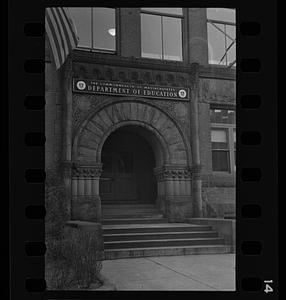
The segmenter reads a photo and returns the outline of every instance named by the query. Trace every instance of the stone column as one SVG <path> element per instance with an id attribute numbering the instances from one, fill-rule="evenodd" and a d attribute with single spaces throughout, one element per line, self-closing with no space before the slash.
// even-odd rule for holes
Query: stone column
<path id="1" fill-rule="evenodd" d="M 72 207 L 71 198 L 72 183 L 71 180 L 71 158 L 72 132 L 72 63 L 71 59 L 67 59 L 67 60 L 62 68 L 61 74 L 62 96 L 63 109 L 62 120 L 62 133 L 63 131 L 62 140 L 62 158 L 63 180 L 65 187 L 65 191 L 67 202 L 68 200 L 67 206 L 69 217 L 71 219 L 71 205 Z"/>
<path id="2" fill-rule="evenodd" d="M 169 222 L 183 222 L 192 215 L 192 210 L 191 187 L 190 189 L 191 181 L 191 174 L 190 170 L 188 166 L 174 165 L 166 165 L 162 167 L 156 168 L 154 169 L 158 184 L 160 187 L 158 194 L 157 202 L 162 210 L 164 214 L 168 219 Z"/>
<path id="3" fill-rule="evenodd" d="M 72 184 L 73 188 L 72 203 L 72 219 L 75 220 L 87 221 L 101 223 L 101 203 L 99 193 L 99 180 L 101 175 L 102 169 L 102 164 L 75 165 L 74 163 L 72 170 Z"/>
<path id="4" fill-rule="evenodd" d="M 120 29 L 119 35 L 117 39 L 119 43 L 120 47 L 119 51 L 121 56 L 129 57 L 133 57 L 140 58 L 141 56 L 141 27 L 140 8 L 119 8 L 120 16 L 120 24 L 118 24 Z"/>
<path id="5" fill-rule="evenodd" d="M 199 129 L 199 114 L 198 110 L 199 92 L 199 69 L 198 71 L 199 66 L 196 62 L 191 65 L 190 83 L 191 81 L 191 90 L 190 113 L 190 126 L 191 138 L 192 160 L 192 165 L 193 163 L 192 170 L 193 178 L 192 182 L 193 202 L 193 216 L 198 218 L 202 217 L 202 182 L 200 174 L 201 170 L 200 148 Z"/>
<path id="6" fill-rule="evenodd" d="M 188 57 L 189 63 L 198 63 L 202 65 L 208 65 L 208 50 L 207 27 L 207 15 L 206 8 L 188 8 L 188 39 L 187 37 L 188 45 L 188 53 L 189 53 Z"/>

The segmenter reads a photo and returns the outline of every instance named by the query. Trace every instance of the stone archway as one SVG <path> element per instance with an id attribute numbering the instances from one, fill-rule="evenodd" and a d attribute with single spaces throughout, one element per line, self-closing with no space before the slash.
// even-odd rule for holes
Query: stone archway
<path id="1" fill-rule="evenodd" d="M 156 164 L 162 163 L 157 159 L 160 159 L 161 153 L 160 148 L 155 144 L 150 143 L 152 133 L 141 126 L 131 125 L 122 126 L 111 133 L 104 142 L 101 152 L 102 173 L 99 184 L 99 188 L 101 204 L 113 204 L 117 205 L 124 204 L 130 204 L 134 205 L 141 204 L 155 204 L 157 197 L 157 183 L 154 171 Z"/>
<path id="2" fill-rule="evenodd" d="M 135 127 L 138 133 L 145 137 L 153 149 L 156 159 L 156 166 L 154 170 L 157 180 L 157 202 L 158 206 L 164 213 L 170 221 L 181 221 L 192 211 L 191 190 L 191 177 L 190 170 L 191 158 L 190 148 L 187 137 L 183 134 L 175 120 L 165 112 L 155 106 L 140 100 L 126 99 L 119 102 L 109 103 L 93 112 L 81 125 L 74 138 L 73 145 L 73 160 L 75 164 L 73 169 L 72 192 L 73 197 L 72 202 L 72 218 L 77 219 L 97 221 L 101 221 L 101 207 L 99 193 L 99 181 L 102 169 L 101 156 L 101 152 L 105 141 L 110 134 L 117 129 L 124 126 Z"/>

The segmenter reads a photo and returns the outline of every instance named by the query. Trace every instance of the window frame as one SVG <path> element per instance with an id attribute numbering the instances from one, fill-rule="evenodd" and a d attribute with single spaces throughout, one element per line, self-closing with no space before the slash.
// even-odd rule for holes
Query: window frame
<path id="1" fill-rule="evenodd" d="M 169 62 L 183 63 L 185 60 L 187 56 L 186 56 L 184 44 L 185 44 L 186 36 L 185 27 L 186 29 L 185 22 L 185 10 L 182 6 L 182 14 L 176 14 L 166 13 L 148 10 L 143 9 L 145 8 L 140 8 L 140 22 L 141 20 L 141 15 L 144 14 L 154 15 L 159 16 L 161 17 L 161 21 L 162 39 L 161 43 L 162 43 L 162 58 L 163 59 L 146 57 L 142 56 L 142 43 L 141 46 L 141 59 L 155 60 Z M 182 60 L 174 60 L 164 59 L 163 34 L 163 17 L 169 17 L 179 19 L 181 19 L 181 42 L 182 56 Z M 140 33 L 142 37 L 142 27 Z M 141 40 L 142 42 L 142 38 L 141 36 Z"/>
<path id="2" fill-rule="evenodd" d="M 230 170 L 228 171 L 214 171 L 212 168 L 212 172 L 215 174 L 235 174 L 236 172 L 236 161 L 235 157 L 236 147 L 234 147 L 234 130 L 236 134 L 236 123 L 232 124 L 228 123 L 212 123 L 210 119 L 210 128 L 212 132 L 212 130 L 221 129 L 226 130 L 227 134 L 228 151 L 229 155 L 229 162 Z M 210 111 L 213 110 L 217 109 L 224 110 L 233 110 L 236 114 L 236 110 L 234 108 L 224 107 L 225 108 L 219 107 L 210 107 Z M 213 150 L 212 145 L 212 141 L 210 141 L 211 143 L 211 154 Z"/>
<path id="3" fill-rule="evenodd" d="M 90 9 L 91 19 L 91 25 L 90 23 L 91 29 L 91 48 L 87 47 L 78 46 L 74 49 L 81 51 L 90 52 L 95 53 L 93 52 L 99 53 L 114 54 L 118 54 L 119 36 L 119 31 L 120 33 L 119 26 L 119 12 L 117 8 L 113 7 L 85 7 Z M 103 8 L 114 9 L 115 25 L 116 34 L 115 37 L 115 50 L 104 49 L 96 48 L 93 47 L 93 9 L 96 8 Z"/>
<path id="4" fill-rule="evenodd" d="M 208 63 L 209 65 L 222 66 L 229 68 L 236 68 L 236 54 L 235 56 L 235 60 L 229 64 L 228 65 L 227 57 L 227 53 L 232 46 L 235 46 L 236 48 L 236 36 L 234 40 L 231 36 L 228 36 L 227 31 L 227 26 L 231 26 L 235 27 L 235 33 L 237 29 L 236 22 L 225 21 L 217 19 L 212 19 L 207 17 L 207 28 L 209 24 L 212 26 L 213 26 L 218 30 L 222 32 L 223 35 L 224 33 L 224 46 L 225 52 L 222 58 L 220 59 L 223 60 L 225 56 L 225 63 L 220 64 L 212 64 L 210 63 L 210 59 L 208 56 Z M 225 25 L 224 26 L 224 32 L 216 27 L 215 24 Z M 233 42 L 234 43 L 229 46 L 227 46 L 227 41 L 226 39 L 227 37 L 233 41 Z M 207 30 L 208 32 L 208 27 Z"/>

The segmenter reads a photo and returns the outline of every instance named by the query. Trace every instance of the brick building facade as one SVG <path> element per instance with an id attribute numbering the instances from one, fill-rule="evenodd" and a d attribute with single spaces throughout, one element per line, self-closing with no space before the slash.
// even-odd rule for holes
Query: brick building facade
<path id="1" fill-rule="evenodd" d="M 230 139 L 227 157 L 231 160 L 225 168 L 217 170 L 213 162 L 223 149 L 214 149 L 215 137 L 222 134 L 222 129 L 226 131 L 228 140 L 235 129 L 234 123 L 213 122 L 216 114 L 231 113 L 235 112 L 235 69 L 209 64 L 208 50 L 207 12 L 205 8 L 184 8 L 182 15 L 182 61 L 142 57 L 142 24 L 140 20 L 141 8 L 116 8 L 115 13 L 116 34 L 114 51 L 88 51 L 79 48 L 74 51 L 60 70 L 56 70 L 51 57 L 48 43 L 46 43 L 46 119 L 46 173 L 60 173 L 64 182 L 69 201 L 68 207 L 71 220 L 79 220 L 101 222 L 102 215 L 101 208 L 102 201 L 128 200 L 140 203 L 155 203 L 170 222 L 182 222 L 189 217 L 223 217 L 225 212 L 235 212 L 235 193 L 234 138 Z M 115 84 L 122 84 L 152 87 L 189 89 L 189 99 L 169 99 L 162 97 L 142 97 L 134 95 L 93 93 L 78 92 L 74 89 L 73 82 L 78 79 Z"/>

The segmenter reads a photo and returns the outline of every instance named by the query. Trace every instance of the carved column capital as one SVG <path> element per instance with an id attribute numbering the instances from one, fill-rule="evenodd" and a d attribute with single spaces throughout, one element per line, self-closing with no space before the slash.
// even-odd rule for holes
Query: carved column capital
<path id="1" fill-rule="evenodd" d="M 85 165 L 81 165 L 77 163 L 73 163 L 72 171 L 72 175 L 73 177 L 90 178 L 98 178 L 101 176 L 102 170 L 102 164 Z"/>
<path id="2" fill-rule="evenodd" d="M 155 168 L 154 172 L 157 179 L 157 181 L 162 181 L 167 179 L 178 180 L 184 180 L 189 179 L 191 178 L 191 174 L 190 170 L 188 166 L 168 165 L 163 166 L 158 168 Z"/>

